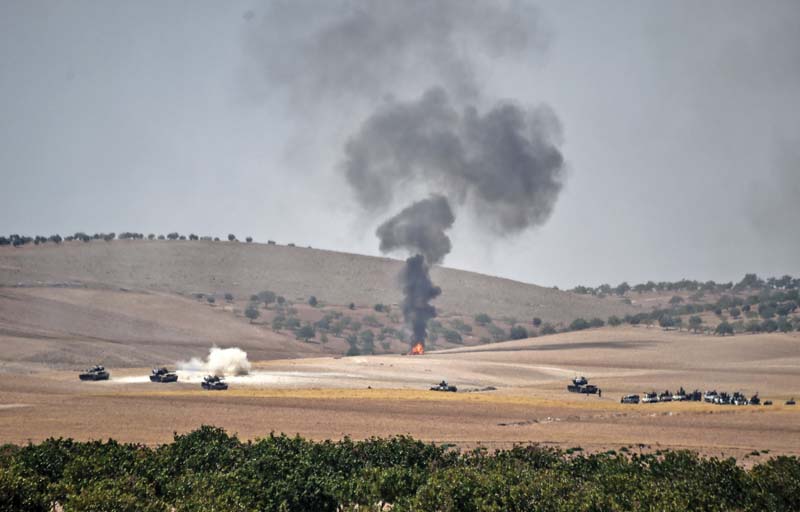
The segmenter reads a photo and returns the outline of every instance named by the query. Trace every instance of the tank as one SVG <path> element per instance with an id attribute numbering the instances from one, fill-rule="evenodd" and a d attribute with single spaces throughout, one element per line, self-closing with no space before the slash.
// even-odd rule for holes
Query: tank
<path id="1" fill-rule="evenodd" d="M 622 397 L 620 401 L 620 403 L 625 404 L 637 404 L 641 401 L 639 395 L 634 394 L 632 395 L 627 395 Z"/>
<path id="2" fill-rule="evenodd" d="M 444 380 L 437 385 L 430 387 L 430 391 L 451 392 L 457 392 L 457 387 L 450 385 Z"/>
<path id="3" fill-rule="evenodd" d="M 598 390 L 597 386 L 588 384 L 588 379 L 582 376 L 580 377 L 572 378 L 572 384 L 567 386 L 567 390 L 574 393 L 593 394 L 597 394 Z"/>
<path id="4" fill-rule="evenodd" d="M 89 368 L 79 375 L 80 380 L 85 381 L 94 381 L 107 380 L 110 378 L 110 374 L 103 366 L 97 365 L 96 366 Z"/>
<path id="5" fill-rule="evenodd" d="M 149 377 L 151 382 L 158 383 L 165 383 L 176 382 L 178 378 L 177 374 L 168 370 L 166 367 L 162 367 L 160 368 L 153 368 Z"/>
<path id="6" fill-rule="evenodd" d="M 208 390 L 228 390 L 228 384 L 219 376 L 214 375 L 212 376 L 210 375 L 205 377 L 201 385 L 202 388 Z"/>

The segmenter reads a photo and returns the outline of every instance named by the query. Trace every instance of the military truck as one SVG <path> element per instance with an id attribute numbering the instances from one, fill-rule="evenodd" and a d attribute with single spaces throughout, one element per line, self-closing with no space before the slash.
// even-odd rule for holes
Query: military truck
<path id="1" fill-rule="evenodd" d="M 648 392 L 644 393 L 644 395 L 642 399 L 642 403 L 657 403 L 659 400 L 658 394 L 654 391 L 650 392 Z"/>
<path id="2" fill-rule="evenodd" d="M 96 366 L 89 368 L 79 375 L 80 380 L 85 381 L 94 381 L 107 380 L 110 378 L 110 374 L 103 366 L 97 365 Z"/>
<path id="3" fill-rule="evenodd" d="M 208 390 L 228 390 L 228 384 L 224 381 L 222 377 L 215 375 L 207 375 L 201 384 L 201 388 Z"/>
<path id="4" fill-rule="evenodd" d="M 689 399 L 689 395 L 688 395 L 683 387 L 680 387 L 679 391 L 673 394 L 672 397 L 672 401 L 688 401 Z"/>
<path id="5" fill-rule="evenodd" d="M 457 392 L 457 387 L 448 384 L 447 381 L 443 380 L 439 384 L 431 387 L 430 388 L 431 391 L 448 392 Z"/>
<path id="6" fill-rule="evenodd" d="M 748 405 L 749 403 L 748 399 L 741 393 L 739 392 L 734 392 L 731 398 L 731 399 L 730 403 L 734 405 Z"/>
<path id="7" fill-rule="evenodd" d="M 149 377 L 151 382 L 158 383 L 164 383 L 177 382 L 178 378 L 177 373 L 170 371 L 164 367 L 159 368 L 153 368 Z"/>

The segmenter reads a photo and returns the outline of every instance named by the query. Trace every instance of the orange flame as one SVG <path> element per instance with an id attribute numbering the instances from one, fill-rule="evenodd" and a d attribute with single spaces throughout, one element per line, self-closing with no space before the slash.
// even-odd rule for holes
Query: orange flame
<path id="1" fill-rule="evenodd" d="M 424 347 L 422 343 L 416 343 L 412 348 L 409 353 L 411 355 L 420 355 L 424 354 Z"/>

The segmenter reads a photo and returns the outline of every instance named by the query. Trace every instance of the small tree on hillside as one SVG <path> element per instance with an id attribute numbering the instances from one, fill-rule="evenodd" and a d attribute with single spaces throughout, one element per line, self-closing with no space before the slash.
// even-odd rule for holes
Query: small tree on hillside
<path id="1" fill-rule="evenodd" d="M 534 317 L 532 321 L 532 323 L 534 327 L 538 327 L 541 326 L 542 322 L 542 319 L 538 317 Z"/>
<path id="2" fill-rule="evenodd" d="M 692 331 L 696 333 L 701 329 L 703 322 L 702 318 L 698 315 L 694 315 L 689 318 L 689 327 Z"/>
<path id="3" fill-rule="evenodd" d="M 225 292 L 224 297 L 227 302 L 232 302 L 234 299 L 233 295 L 230 293 L 226 293 Z"/>
<path id="4" fill-rule="evenodd" d="M 167 235 L 167 239 L 172 240 L 176 240 L 178 239 L 180 235 L 176 232 L 172 232 Z"/>
<path id="5" fill-rule="evenodd" d="M 520 325 L 516 325 L 511 327 L 509 335 L 510 339 L 514 340 L 525 339 L 529 337 L 529 334 L 526 328 Z"/>
<path id="6" fill-rule="evenodd" d="M 260 312 L 256 306 L 257 305 L 251 304 L 246 308 L 245 312 L 245 316 L 249 319 L 251 324 L 254 320 L 255 320 L 260 316 Z"/>
<path id="7" fill-rule="evenodd" d="M 253 242 L 253 238 L 249 236 L 247 237 L 246 238 L 246 243 L 251 243 Z"/>
<path id="8" fill-rule="evenodd" d="M 257 298 L 264 303 L 265 306 L 267 307 L 272 303 L 276 301 L 277 297 L 275 293 L 269 290 L 265 290 L 258 293 Z"/>
<path id="9" fill-rule="evenodd" d="M 613 315 L 609 317 L 607 321 L 608 325 L 614 327 L 619 326 L 622 322 L 620 318 L 615 315 Z"/>
<path id="10" fill-rule="evenodd" d="M 228 237 L 228 241 L 236 241 L 236 236 L 233 234 L 229 234 Z"/>
<path id="11" fill-rule="evenodd" d="M 556 328 L 551 324 L 549 323 L 545 323 L 541 325 L 540 334 L 543 335 L 549 335 L 556 334 L 557 332 Z"/>
<path id="12" fill-rule="evenodd" d="M 475 322 L 479 325 L 484 326 L 493 322 L 491 318 L 488 314 L 484 313 L 478 313 L 474 318 Z"/>
<path id="13" fill-rule="evenodd" d="M 318 305 L 318 301 L 316 297 L 312 295 L 313 296 L 310 296 L 308 300 L 308 304 L 313 307 L 317 307 Z"/>
<path id="14" fill-rule="evenodd" d="M 296 331 L 296 335 L 298 339 L 301 339 L 307 342 L 316 335 L 314 328 L 309 324 L 305 324 Z"/>
<path id="15" fill-rule="evenodd" d="M 727 335 L 733 335 L 734 331 L 733 327 L 729 322 L 724 321 L 717 325 L 716 330 L 715 329 L 716 334 L 724 336 Z"/>

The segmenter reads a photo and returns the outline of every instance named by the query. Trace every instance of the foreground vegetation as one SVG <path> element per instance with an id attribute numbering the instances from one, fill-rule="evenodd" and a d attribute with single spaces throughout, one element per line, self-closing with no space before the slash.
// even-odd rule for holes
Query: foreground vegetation
<path id="1" fill-rule="evenodd" d="M 176 435 L 173 443 L 154 448 L 114 442 L 77 442 L 67 439 L 52 439 L 26 447 L 5 446 L 0 454 L 0 511 L 47 511 L 57 502 L 66 511 L 291 511 L 379 510 L 390 503 L 395 511 L 490 511 L 737 510 L 769 511 L 800 510 L 800 460 L 795 457 L 774 457 L 746 471 L 731 459 L 702 458 L 689 452 L 668 452 L 653 454 L 609 453 L 584 456 L 578 449 L 563 451 L 535 446 L 522 446 L 492 453 L 482 450 L 463 453 L 445 446 L 426 444 L 407 437 L 318 443 L 282 435 L 244 443 L 222 430 L 206 426 L 186 435 Z"/>

